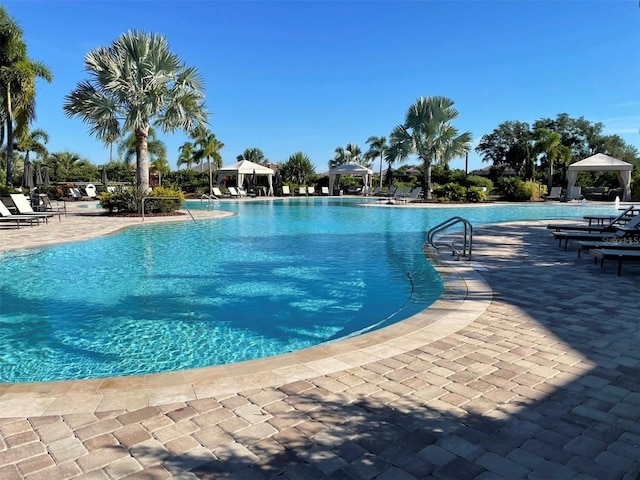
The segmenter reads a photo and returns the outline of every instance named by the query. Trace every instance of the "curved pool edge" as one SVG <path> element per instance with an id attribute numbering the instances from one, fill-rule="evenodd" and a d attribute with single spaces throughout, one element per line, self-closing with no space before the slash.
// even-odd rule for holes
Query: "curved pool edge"
<path id="1" fill-rule="evenodd" d="M 366 364 L 408 352 L 457 332 L 478 318 L 488 308 L 494 293 L 483 277 L 467 262 L 447 260 L 429 247 L 425 247 L 425 253 L 443 279 L 444 291 L 437 301 L 419 313 L 397 323 L 375 331 L 276 356 L 225 365 L 147 375 L 49 382 L 11 383 L 0 383 L 0 418 L 97 413 L 120 410 L 131 411 L 146 407 L 163 405 L 223 395 L 229 395 L 257 388 L 272 387 L 359 367 Z"/>

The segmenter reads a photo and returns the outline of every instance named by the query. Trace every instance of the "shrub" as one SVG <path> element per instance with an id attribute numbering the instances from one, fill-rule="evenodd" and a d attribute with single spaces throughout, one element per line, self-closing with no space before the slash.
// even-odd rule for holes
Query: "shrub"
<path id="1" fill-rule="evenodd" d="M 486 188 L 486 192 L 490 192 L 494 187 L 493 182 L 488 178 L 477 175 L 468 175 L 465 180 L 464 184 L 468 187 L 482 187 Z"/>
<path id="2" fill-rule="evenodd" d="M 447 183 L 447 184 L 435 187 L 432 192 L 435 197 L 449 201 L 460 201 L 466 199 L 467 195 L 467 189 L 463 186 L 456 183 Z"/>
<path id="3" fill-rule="evenodd" d="M 472 186 L 467 189 L 466 198 L 468 202 L 476 203 L 485 202 L 487 199 L 487 192 L 483 189 L 486 187 L 478 187 Z"/>
<path id="4" fill-rule="evenodd" d="M 145 203 L 145 210 L 155 213 L 169 213 L 177 211 L 184 204 L 185 200 L 184 194 L 181 192 L 170 188 L 162 187 L 156 187 L 150 194 L 151 199 L 147 200 Z M 178 197 L 173 199 L 163 198 L 152 198 L 155 197 Z"/>
<path id="5" fill-rule="evenodd" d="M 141 213 L 142 209 L 142 200 L 147 197 L 147 192 L 140 187 L 128 187 L 119 192 L 112 193 L 106 192 L 101 195 L 99 201 L 102 207 L 112 213 L 116 211 L 120 213 Z"/>

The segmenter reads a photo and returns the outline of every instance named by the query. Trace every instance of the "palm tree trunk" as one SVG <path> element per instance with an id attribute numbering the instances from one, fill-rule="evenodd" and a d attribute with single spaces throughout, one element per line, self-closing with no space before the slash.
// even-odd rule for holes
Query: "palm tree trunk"
<path id="1" fill-rule="evenodd" d="M 380 190 L 382 190 L 383 181 L 382 177 L 383 167 L 383 156 L 381 152 L 380 165 Z"/>
<path id="2" fill-rule="evenodd" d="M 432 165 L 431 161 L 424 160 L 424 164 L 425 168 L 424 172 L 424 176 L 425 200 L 432 200 L 431 189 L 431 183 Z"/>
<path id="3" fill-rule="evenodd" d="M 149 187 L 149 173 L 148 150 L 148 126 L 137 129 L 135 133 L 136 137 L 137 177 L 137 182 L 139 187 L 146 192 Z"/>
<path id="4" fill-rule="evenodd" d="M 6 152 L 7 158 L 7 171 L 6 186 L 11 188 L 12 182 L 14 165 L 13 144 L 13 120 L 12 113 L 11 90 L 9 85 L 7 85 L 6 98 L 6 111 L 7 117 L 6 121 L 7 137 L 7 148 Z"/>

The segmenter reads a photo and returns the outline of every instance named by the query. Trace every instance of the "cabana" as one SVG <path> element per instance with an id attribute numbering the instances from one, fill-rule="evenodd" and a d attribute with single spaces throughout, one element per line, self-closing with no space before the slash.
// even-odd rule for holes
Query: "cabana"
<path id="1" fill-rule="evenodd" d="M 567 191 L 571 191 L 574 186 L 579 171 L 616 171 L 619 182 L 624 191 L 622 201 L 629 201 L 631 198 L 631 174 L 633 165 L 623 161 L 604 154 L 599 153 L 584 159 L 568 166 L 568 186 Z"/>
<path id="2" fill-rule="evenodd" d="M 332 195 L 334 183 L 338 182 L 341 175 L 359 176 L 363 177 L 363 185 L 365 189 L 370 187 L 373 172 L 371 169 L 355 163 L 349 162 L 336 167 L 332 169 L 328 172 L 329 176 L 329 191 Z"/>
<path id="3" fill-rule="evenodd" d="M 218 183 L 219 185 L 224 175 L 233 175 L 237 177 L 237 185 L 241 187 L 244 181 L 245 175 L 263 175 L 267 176 L 268 186 L 267 196 L 273 196 L 273 176 L 275 175 L 275 171 L 268 167 L 246 160 L 242 160 L 235 163 L 218 169 Z"/>

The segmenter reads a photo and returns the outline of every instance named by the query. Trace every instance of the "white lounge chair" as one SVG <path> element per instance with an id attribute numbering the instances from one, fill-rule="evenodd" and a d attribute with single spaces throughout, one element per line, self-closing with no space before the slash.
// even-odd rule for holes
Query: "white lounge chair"
<path id="1" fill-rule="evenodd" d="M 282 195 L 285 196 L 290 196 L 291 192 L 290 193 L 290 189 L 288 185 L 283 185 L 282 188 Z"/>
<path id="2" fill-rule="evenodd" d="M 32 227 L 34 221 L 39 225 L 39 217 L 31 215 L 26 215 L 12 214 L 6 205 L 0 200 L 0 222 L 15 222 L 18 229 L 20 228 L 20 222 L 29 223 Z"/>
<path id="3" fill-rule="evenodd" d="M 311 186 L 307 188 L 307 194 L 310 195 L 316 195 L 315 188 L 312 186 Z"/>
<path id="4" fill-rule="evenodd" d="M 324 186 L 322 187 L 321 188 L 321 194 L 325 196 L 329 196 L 329 188 L 325 186 Z"/>
<path id="5" fill-rule="evenodd" d="M 218 198 L 230 197 L 230 195 L 228 194 L 223 194 L 219 187 L 213 187 L 212 189 L 212 193 Z"/>
<path id="6" fill-rule="evenodd" d="M 227 187 L 228 190 L 231 197 L 234 198 L 238 198 L 241 196 L 236 188 L 237 187 Z"/>
<path id="7" fill-rule="evenodd" d="M 18 214 L 23 215 L 34 216 L 44 220 L 46 223 L 49 219 L 55 215 L 53 213 L 43 212 L 35 212 L 31 206 L 29 199 L 23 194 L 10 194 L 10 198 L 17 210 Z M 61 215 L 59 215 L 60 220 Z"/>
<path id="8" fill-rule="evenodd" d="M 298 187 L 298 195 L 301 196 L 306 196 L 307 194 L 307 190 L 305 186 L 300 186 L 302 187 Z"/>

